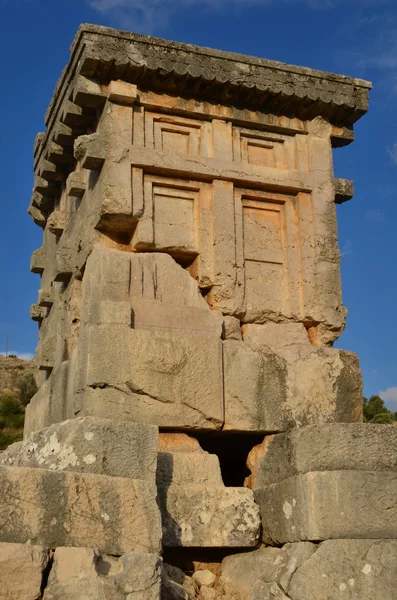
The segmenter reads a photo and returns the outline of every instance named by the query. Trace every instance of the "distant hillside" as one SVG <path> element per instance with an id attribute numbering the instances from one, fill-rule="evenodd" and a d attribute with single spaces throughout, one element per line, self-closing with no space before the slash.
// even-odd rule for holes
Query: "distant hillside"
<path id="1" fill-rule="evenodd" d="M 4 449 L 10 444 L 22 439 L 24 419 L 25 407 L 37 389 L 33 375 L 33 365 L 31 361 L 24 360 L 13 356 L 5 357 L 0 355 L 0 450 Z"/>

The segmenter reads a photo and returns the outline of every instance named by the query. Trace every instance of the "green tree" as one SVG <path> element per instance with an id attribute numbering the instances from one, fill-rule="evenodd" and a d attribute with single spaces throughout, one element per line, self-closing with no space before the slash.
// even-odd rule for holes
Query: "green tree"
<path id="1" fill-rule="evenodd" d="M 19 390 L 19 399 L 23 406 L 27 406 L 32 398 L 38 390 L 32 371 L 25 374 L 17 378 L 16 382 L 16 386 Z"/>
<path id="2" fill-rule="evenodd" d="M 363 400 L 363 412 L 364 418 L 366 422 L 371 422 L 376 415 L 380 413 L 385 413 L 389 412 L 384 402 L 378 395 L 373 395 L 368 399 L 364 397 Z"/>
<path id="3" fill-rule="evenodd" d="M 397 420 L 397 413 L 393 413 L 386 407 L 384 402 L 382 398 L 378 395 L 374 395 L 369 398 L 370 399 L 363 397 L 363 412 L 364 422 L 370 423 L 385 424 L 392 423 Z"/>

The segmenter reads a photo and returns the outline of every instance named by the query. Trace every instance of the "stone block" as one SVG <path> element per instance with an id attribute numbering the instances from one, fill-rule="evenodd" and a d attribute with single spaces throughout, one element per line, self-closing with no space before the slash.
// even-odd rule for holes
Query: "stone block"
<path id="1" fill-rule="evenodd" d="M 278 544 L 303 540 L 318 541 L 329 539 L 340 539 L 368 538 L 391 539 L 397 538 L 397 508 L 395 502 L 397 491 L 397 481 L 395 471 L 347 471 L 331 471 L 313 472 L 288 478 L 281 482 L 255 489 L 255 499 L 261 510 L 263 530 L 263 540 Z"/>
<path id="2" fill-rule="evenodd" d="M 305 600 L 312 598 L 318 600 L 397 600 L 397 594 L 396 582 L 397 576 L 397 540 L 359 539 L 350 540 L 328 540 L 321 543 L 316 552 L 302 565 L 294 572 L 288 591 L 288 597 L 294 600 Z"/>
<path id="3" fill-rule="evenodd" d="M 96 551 L 88 548 L 77 548 L 61 547 L 56 549 L 53 564 L 42 600 L 99 600 L 160 600 L 160 582 L 162 561 L 157 554 L 140 553 L 134 552 L 124 554 L 120 557 L 102 555 Z"/>
<path id="4" fill-rule="evenodd" d="M 245 494 L 244 488 L 226 488 L 223 483 L 218 456 L 203 451 L 198 442 L 185 434 L 169 433 L 161 433 L 159 437 L 159 449 L 157 473 L 158 499 L 162 515 L 163 533 L 163 545 L 173 547 L 242 547 L 255 545 L 259 532 L 260 522 L 258 514 L 258 508 L 253 501 L 253 496 Z"/>
<path id="5" fill-rule="evenodd" d="M 76 389 L 81 416 L 93 416 L 152 423 L 164 427 L 180 427 L 212 429 L 220 428 L 223 422 L 223 404 L 221 340 L 212 335 L 172 332 L 136 330 L 120 325 L 90 326 L 81 331 L 79 345 L 79 355 L 86 358 L 79 363 L 79 373 Z"/>
<path id="6" fill-rule="evenodd" d="M 190 485 L 192 484 L 224 488 L 218 457 L 214 454 L 210 454 L 202 449 L 197 441 L 185 434 L 170 433 L 160 433 L 159 437 L 159 441 L 157 469 L 157 483 L 158 487 L 168 489 L 170 485 Z"/>
<path id="7" fill-rule="evenodd" d="M 259 348 L 250 348 L 246 343 L 228 340 L 223 342 L 224 391 L 225 405 L 225 430 L 244 431 L 280 431 L 292 426 L 292 415 L 286 408 L 286 370 L 284 361 L 265 347 Z"/>
<path id="8" fill-rule="evenodd" d="M 125 323 L 136 329 L 153 329 L 192 332 L 207 332 L 221 337 L 222 315 L 217 311 L 211 311 L 201 294 L 195 280 L 179 265 L 169 255 L 157 253 L 134 254 L 96 247 L 88 259 L 84 275 L 83 286 L 82 320 L 91 323 Z"/>
<path id="9" fill-rule="evenodd" d="M 241 600 L 261 600 L 274 597 L 264 594 L 265 590 L 272 586 L 276 589 L 287 591 L 292 577 L 296 569 L 300 568 L 313 554 L 317 548 L 314 544 L 306 542 L 287 544 L 281 548 L 269 547 L 264 547 L 249 553 L 231 555 L 225 558 L 222 562 L 221 578 L 220 583 L 226 598 L 231 597 Z M 310 598 L 318 598 L 309 594 L 306 600 Z"/>
<path id="10" fill-rule="evenodd" d="M 32 304 L 30 308 L 30 318 L 34 321 L 40 322 L 46 317 L 47 313 L 47 309 L 42 307 L 38 304 Z"/>
<path id="11" fill-rule="evenodd" d="M 0 542 L 24 543 L 28 540 L 35 544 L 53 548 L 60 546 L 80 546 L 96 548 L 110 554 L 120 554 L 133 551 L 158 553 L 161 535 L 160 518 L 153 487 L 148 485 L 145 481 L 99 475 L 54 471 L 21 467 L 0 467 L 0 487 L 2 495 L 0 499 Z"/>
<path id="12" fill-rule="evenodd" d="M 131 304 L 130 315 L 131 326 L 135 329 L 141 329 L 157 331 L 172 331 L 193 334 L 212 334 L 220 339 L 222 331 L 222 314 L 216 310 L 212 311 L 205 307 L 204 309 L 193 307 L 162 302 L 155 300 L 150 300 L 143 298 L 132 298 Z"/>
<path id="13" fill-rule="evenodd" d="M 330 424 L 298 428 L 287 432 L 266 437 L 262 444 L 254 448 L 248 458 L 248 465 L 252 472 L 250 487 L 257 488 L 280 482 L 290 477 L 316 471 L 397 471 L 397 427 L 382 425 L 355 423 L 347 424 L 335 423 Z"/>
<path id="14" fill-rule="evenodd" d="M 243 330 L 243 342 L 227 340 L 223 343 L 225 400 L 225 429 L 233 430 L 272 431 L 284 431 L 292 427 L 333 422 L 356 422 L 362 420 L 362 378 L 357 357 L 351 353 L 326 347 L 314 347 L 310 344 L 304 327 L 300 324 L 269 324 L 265 325 L 244 325 Z"/>
<path id="15" fill-rule="evenodd" d="M 155 426 L 86 417 L 65 421 L 34 433 L 14 450 L 13 444 L 0 455 L 0 464 L 25 467 L 48 469 L 54 471 L 71 471 L 144 480 L 154 486 L 156 469 L 158 441 L 158 430 Z"/>
<path id="16" fill-rule="evenodd" d="M 367 540 L 358 539 L 344 540 L 326 540 L 318 545 L 306 542 L 287 544 L 280 548 L 265 547 L 253 552 L 226 557 L 222 563 L 219 597 L 225 600 L 271 600 L 277 599 L 304 600 L 374 600 L 397 600 L 397 594 L 395 590 L 397 541 L 373 539 Z"/>
<path id="17" fill-rule="evenodd" d="M 41 597 L 40 594 L 43 577 L 43 572 L 48 562 L 48 551 L 43 547 L 31 545 L 30 543 L 23 544 L 11 543 L 0 543 L 0 600 L 36 600 Z"/>
<path id="18" fill-rule="evenodd" d="M 108 97 L 109 101 L 116 103 L 125 104 L 134 104 L 137 98 L 137 86 L 133 84 L 128 83 L 121 80 L 111 81 L 108 87 Z"/>
<path id="19" fill-rule="evenodd" d="M 161 487 L 159 491 L 159 497 L 162 515 L 163 537 L 163 547 L 253 547 L 258 543 L 260 531 L 260 520 L 258 507 L 255 503 L 251 490 L 240 488 L 213 487 L 198 485 L 170 485 L 163 497 Z"/>
<path id="20" fill-rule="evenodd" d="M 60 236 L 65 228 L 65 213 L 62 211 L 53 211 L 47 221 L 47 226 L 50 232 L 54 233 L 56 235 Z"/>
<path id="21" fill-rule="evenodd" d="M 44 271 L 46 264 L 47 259 L 46 254 L 44 247 L 41 247 L 33 252 L 31 257 L 30 268 L 31 272 L 42 275 Z"/>

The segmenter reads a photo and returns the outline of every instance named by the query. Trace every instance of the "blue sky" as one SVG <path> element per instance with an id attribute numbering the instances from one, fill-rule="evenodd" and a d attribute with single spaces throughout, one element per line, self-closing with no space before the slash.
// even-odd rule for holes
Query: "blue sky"
<path id="1" fill-rule="evenodd" d="M 364 377 L 366 395 L 381 392 L 391 407 L 397 410 L 397 318 L 393 316 L 397 306 L 397 113 L 397 4 L 392 0 L 0 0 L 0 39 L 1 71 L 0 196 L 3 208 L 0 237 L 2 292 L 0 296 L 0 352 L 5 346 L 5 334 L 9 335 L 10 350 L 22 354 L 34 353 L 37 337 L 37 325 L 29 320 L 29 305 L 36 301 L 39 277 L 29 273 L 29 260 L 32 251 L 41 245 L 41 230 L 35 226 L 26 213 L 32 190 L 32 147 L 36 132 L 44 130 L 43 117 L 57 80 L 68 59 L 69 46 L 80 23 L 88 22 L 118 27 L 186 42 L 255 55 L 290 63 L 341 73 L 374 81 L 369 113 L 356 126 L 356 143 L 335 151 L 335 176 L 354 179 L 356 188 L 355 199 L 338 208 L 344 301 L 349 310 L 348 326 L 336 346 L 354 351 L 360 356 Z"/>

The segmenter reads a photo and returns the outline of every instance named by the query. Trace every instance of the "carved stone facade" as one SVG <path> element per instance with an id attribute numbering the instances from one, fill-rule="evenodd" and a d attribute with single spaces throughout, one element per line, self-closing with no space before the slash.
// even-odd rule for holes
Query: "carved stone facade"
<path id="1" fill-rule="evenodd" d="M 394 490 L 395 461 L 385 465 L 370 453 L 371 472 L 363 471 L 359 456 L 367 441 L 376 441 L 379 450 L 397 439 L 387 426 L 373 430 L 362 425 L 362 381 L 357 356 L 331 347 L 345 327 L 346 311 L 342 302 L 335 204 L 353 197 L 353 182 L 334 178 L 332 149 L 353 141 L 353 123 L 366 111 L 370 85 L 365 81 L 93 26 L 81 26 L 72 48 L 70 61 L 59 82 L 46 116 L 46 132 L 38 135 L 35 146 L 35 186 L 29 212 L 44 231 L 42 247 L 33 254 L 31 268 L 42 277 L 38 300 L 31 313 L 40 326 L 36 362 L 41 374 L 39 390 L 26 410 L 25 441 L 10 448 L 2 457 L 4 486 L 13 486 L 20 476 L 35 507 L 25 525 L 14 515 L 13 531 L 0 528 L 0 541 L 21 544 L 29 538 L 38 547 L 57 548 L 44 599 L 73 597 L 79 567 L 90 597 L 141 599 L 194 598 L 204 599 L 317 598 L 317 570 L 326 568 L 312 560 L 319 542 L 327 557 L 327 539 L 339 538 L 340 550 L 349 538 L 378 538 L 393 553 L 397 529 L 384 515 Z M 291 544 L 278 549 L 261 547 L 250 554 L 225 558 L 229 548 L 259 548 L 260 544 Z M 351 572 L 344 590 L 330 572 L 330 589 L 356 594 Z M 20 489 L 14 496 L 15 513 L 27 514 L 28 502 Z M 370 585 L 360 582 L 360 599 L 375 598 Z M 371 525 L 365 526 L 367 502 L 372 502 Z M 386 489 L 384 498 L 373 500 L 378 485 Z M 210 568 L 213 547 L 222 550 Z M 161 547 L 171 564 L 161 566 Z M 65 577 L 67 560 L 77 567 Z M 345 445 L 345 453 L 339 452 L 333 437 Z M 246 457 L 252 475 L 244 481 Z M 379 590 L 390 584 L 381 574 Z M 176 551 L 189 548 L 191 560 Z M 357 559 L 354 569 L 369 570 Z M 359 541 L 350 551 L 360 553 Z M 52 492 L 58 500 L 48 505 Z"/>

